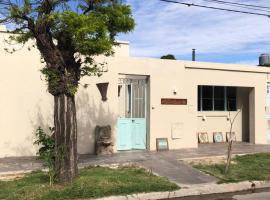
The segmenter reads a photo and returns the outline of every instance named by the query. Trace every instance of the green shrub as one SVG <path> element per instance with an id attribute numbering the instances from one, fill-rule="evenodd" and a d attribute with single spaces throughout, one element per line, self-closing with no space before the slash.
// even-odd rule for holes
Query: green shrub
<path id="1" fill-rule="evenodd" d="M 37 154 L 39 157 L 44 163 L 45 167 L 49 168 L 48 169 L 48 173 L 50 180 L 50 185 L 52 185 L 55 179 L 55 164 L 54 166 L 55 160 L 55 142 L 53 137 L 54 135 L 54 128 L 49 127 L 50 131 L 50 134 L 45 133 L 43 129 L 40 127 L 37 128 L 35 135 L 36 135 L 36 139 L 34 142 L 34 144 L 39 146 L 39 150 L 38 150 Z"/>

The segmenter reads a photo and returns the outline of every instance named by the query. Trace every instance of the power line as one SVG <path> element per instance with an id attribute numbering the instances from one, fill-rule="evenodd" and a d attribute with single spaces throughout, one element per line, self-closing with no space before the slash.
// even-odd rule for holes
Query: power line
<path id="1" fill-rule="evenodd" d="M 210 6 L 206 6 L 192 3 L 188 3 L 180 2 L 172 0 L 159 0 L 161 1 L 169 3 L 172 3 L 185 5 L 190 7 L 191 6 L 204 8 L 218 10 L 227 11 L 231 12 L 247 14 L 261 16 L 270 17 L 270 15 L 268 14 L 259 13 L 244 11 L 236 10 L 232 9 L 222 8 Z"/>
<path id="2" fill-rule="evenodd" d="M 256 5 L 255 7 L 249 6 L 245 4 L 234 3 L 221 1 L 213 0 L 202 0 L 207 2 L 214 3 L 224 5 L 236 7 L 246 9 L 259 11 L 266 12 L 270 12 L 270 8 L 269 7 L 269 11 L 267 7 L 265 8 L 258 8 Z"/>
<path id="3" fill-rule="evenodd" d="M 258 5 L 252 4 L 247 4 L 232 2 L 228 1 L 216 0 L 207 0 L 209 1 L 222 3 L 227 4 L 239 5 L 249 7 L 257 8 L 261 8 L 270 9 L 270 7 Z"/>

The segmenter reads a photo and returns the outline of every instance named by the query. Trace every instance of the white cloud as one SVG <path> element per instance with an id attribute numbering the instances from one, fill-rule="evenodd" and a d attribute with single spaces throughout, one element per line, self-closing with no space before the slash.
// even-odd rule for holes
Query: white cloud
<path id="1" fill-rule="evenodd" d="M 242 14 L 192 7 L 188 7 L 177 4 L 165 3 L 158 0 L 149 0 L 145 1 L 131 0 L 126 1 L 134 7 L 134 14 L 137 25 L 133 33 L 126 36 L 121 36 L 121 39 L 126 39 L 131 41 L 131 54 L 134 56 L 158 56 L 169 53 L 180 55 L 189 54 L 192 48 L 196 48 L 201 53 L 217 53 L 224 54 L 255 53 L 259 54 L 263 52 L 269 52 L 270 48 L 270 19 L 266 17 L 262 17 Z M 270 0 L 242 1 L 237 2 L 255 3 L 270 7 Z M 205 1 L 197 0 L 186 0 L 186 1 L 206 5 Z"/>

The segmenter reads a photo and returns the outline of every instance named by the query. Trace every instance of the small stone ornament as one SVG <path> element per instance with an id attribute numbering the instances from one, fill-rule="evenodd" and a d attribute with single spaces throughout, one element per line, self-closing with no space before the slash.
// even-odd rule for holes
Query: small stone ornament
<path id="1" fill-rule="evenodd" d="M 112 139 L 111 126 L 107 125 L 109 126 L 96 126 L 95 131 L 95 151 L 96 155 L 108 155 L 113 154 L 113 143 Z"/>

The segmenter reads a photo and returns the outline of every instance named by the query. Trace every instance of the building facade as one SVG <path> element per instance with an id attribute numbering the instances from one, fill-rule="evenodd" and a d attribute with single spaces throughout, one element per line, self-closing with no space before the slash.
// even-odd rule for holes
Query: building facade
<path id="1" fill-rule="evenodd" d="M 96 59 L 101 62 L 106 61 L 108 70 L 100 77 L 86 77 L 82 79 L 80 88 L 76 98 L 78 129 L 78 150 L 80 154 L 94 154 L 95 132 L 95 126 L 111 125 L 115 152 L 131 150 L 156 150 L 156 139 L 161 138 L 167 138 L 169 149 L 194 148 L 198 146 L 198 132 L 208 132 L 209 142 L 213 142 L 213 132 L 222 132 L 224 138 L 230 127 L 229 118 L 232 118 L 239 112 L 233 127 L 237 141 L 258 144 L 268 144 L 268 125 L 267 121 L 269 97 L 267 93 L 267 86 L 270 81 L 270 69 L 263 67 L 246 66 L 229 64 L 209 63 L 186 61 L 165 60 L 149 58 L 139 58 L 129 57 L 128 43 L 122 42 L 120 46 L 115 49 L 115 56 L 110 58 L 100 57 Z M 41 125 L 46 131 L 48 127 L 53 126 L 53 98 L 47 91 L 46 83 L 40 72 L 43 65 L 40 61 L 39 52 L 34 49 L 30 51 L 24 48 L 12 54 L 5 53 L 4 49 L 7 45 L 2 41 L 8 35 L 1 32 L 0 37 L 1 44 L 0 53 L 1 65 L 0 70 L 1 74 L 0 83 L 1 92 L 0 105 L 0 157 L 17 156 L 35 156 L 36 148 L 33 144 L 35 130 Z M 108 89 L 106 94 L 107 100 L 103 102 L 97 83 L 108 84 Z"/>

